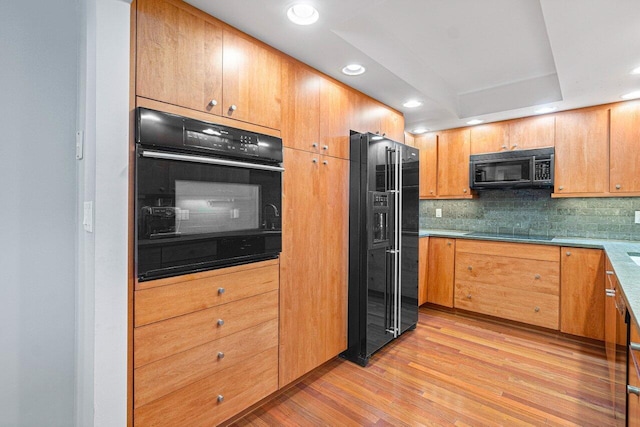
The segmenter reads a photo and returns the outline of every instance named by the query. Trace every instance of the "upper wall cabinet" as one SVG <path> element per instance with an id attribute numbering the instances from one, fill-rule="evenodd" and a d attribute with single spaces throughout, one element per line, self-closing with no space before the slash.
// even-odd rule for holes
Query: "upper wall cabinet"
<path id="1" fill-rule="evenodd" d="M 137 5 L 137 46 L 136 95 L 147 98 L 217 115 L 221 115 L 243 121 L 275 129 L 280 129 L 281 107 L 280 103 L 281 89 L 281 60 L 279 55 L 256 42 L 227 27 L 218 21 L 184 3 L 172 0 L 138 0 Z"/>
<path id="2" fill-rule="evenodd" d="M 364 133 L 368 132 L 381 134 L 392 140 L 399 142 L 404 142 L 404 117 L 400 114 L 386 107 L 374 100 L 366 96 L 359 93 L 353 92 L 351 96 L 352 114 L 350 124 L 351 129 L 358 132 Z"/>
<path id="3" fill-rule="evenodd" d="M 608 155 L 609 123 L 609 109 L 601 107 L 560 113 L 556 115 L 555 168 L 555 195 L 576 194 L 586 195 L 603 194 L 608 190 L 609 166 L 607 161 Z"/>
<path id="4" fill-rule="evenodd" d="M 438 136 L 438 159 L 437 190 L 438 196 L 452 198 L 464 198 L 471 197 L 469 186 L 469 168 L 470 146 L 470 130 L 467 128 L 441 132 Z"/>
<path id="5" fill-rule="evenodd" d="M 614 105 L 611 109 L 610 150 L 610 193 L 621 193 L 640 192 L 640 176 L 638 172 L 640 166 L 640 115 L 640 101 Z"/>
<path id="6" fill-rule="evenodd" d="M 415 137 L 414 142 L 415 147 L 419 149 L 420 175 L 420 198 L 433 198 L 437 196 L 438 154 L 437 145 L 438 137 L 436 133 L 427 133 Z"/>
<path id="7" fill-rule="evenodd" d="M 292 62 L 284 62 L 282 70 L 282 78 L 284 85 L 283 98 L 282 121 L 284 125 L 282 131 L 284 145 L 288 147 L 343 158 L 349 158 L 349 95 L 347 90 L 314 72 L 305 66 Z"/>
<path id="8" fill-rule="evenodd" d="M 471 127 L 471 154 L 475 154 L 523 149 L 529 149 L 554 146 L 555 130 L 555 117 L 551 115 L 532 117 L 504 122 L 499 122 Z"/>

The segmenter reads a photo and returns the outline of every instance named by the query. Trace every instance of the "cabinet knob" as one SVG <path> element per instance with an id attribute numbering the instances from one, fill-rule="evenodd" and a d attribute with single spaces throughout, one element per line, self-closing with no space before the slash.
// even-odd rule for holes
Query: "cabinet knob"
<path id="1" fill-rule="evenodd" d="M 615 187 L 615 188 L 619 190 L 620 188 L 621 190 L 621 185 L 620 184 L 616 184 Z"/>
<path id="2" fill-rule="evenodd" d="M 451 246 L 453 244 L 451 242 L 447 242 L 447 246 Z"/>
<path id="3" fill-rule="evenodd" d="M 317 148 L 318 147 L 318 143 L 314 143 L 316 142 L 312 143 L 312 147 L 314 148 Z"/>
<path id="4" fill-rule="evenodd" d="M 541 275 L 539 274 L 535 274 L 534 278 L 537 280 L 539 280 L 541 277 Z"/>
<path id="5" fill-rule="evenodd" d="M 224 321 L 223 319 L 218 319 L 217 321 L 217 325 L 219 326 L 223 326 L 225 322 Z"/>
<path id="6" fill-rule="evenodd" d="M 234 104 L 229 107 L 229 112 L 233 112 L 237 110 L 237 106 Z"/>
<path id="7" fill-rule="evenodd" d="M 467 188 L 463 189 L 463 193 L 467 193 L 467 189 L 465 189 Z"/>
<path id="8" fill-rule="evenodd" d="M 540 308 L 539 307 L 535 307 L 534 310 L 536 313 L 540 311 Z"/>
<path id="9" fill-rule="evenodd" d="M 434 190 L 430 190 L 430 194 L 434 194 Z"/>
<path id="10" fill-rule="evenodd" d="M 222 352 L 218 352 L 217 357 L 219 359 L 223 359 L 225 356 L 226 355 Z"/>
<path id="11" fill-rule="evenodd" d="M 470 272 L 472 270 L 472 266 L 469 266 L 467 267 Z"/>
<path id="12" fill-rule="evenodd" d="M 517 142 L 516 144 L 513 144 L 512 149 L 514 149 L 518 147 L 518 146 Z"/>
<path id="13" fill-rule="evenodd" d="M 217 397 L 217 401 L 218 403 L 222 403 L 224 400 L 224 396 L 222 395 L 218 395 Z"/>
<path id="14" fill-rule="evenodd" d="M 317 163 L 318 161 L 318 159 L 314 158 L 312 160 L 313 163 Z"/>
<path id="15" fill-rule="evenodd" d="M 328 148 L 328 145 L 325 145 L 321 148 L 324 150 L 328 150 L 329 146 Z"/>
<path id="16" fill-rule="evenodd" d="M 472 299 L 472 295 L 471 294 L 467 294 L 466 298 L 468 299 Z"/>
<path id="17" fill-rule="evenodd" d="M 504 144 L 500 147 L 503 149 L 507 149 L 508 148 L 506 144 Z"/>
<path id="18" fill-rule="evenodd" d="M 225 293 L 225 288 L 220 287 L 222 288 L 218 288 L 218 294 L 221 295 Z"/>
<path id="19" fill-rule="evenodd" d="M 216 106 L 218 104 L 217 100 L 213 99 L 209 102 L 210 107 L 211 106 Z"/>
<path id="20" fill-rule="evenodd" d="M 569 251 L 567 251 L 566 254 L 567 256 L 571 256 L 571 252 Z"/>
<path id="21" fill-rule="evenodd" d="M 558 190 L 563 190 L 564 188 L 564 186 L 560 186 L 559 185 Z"/>
<path id="22" fill-rule="evenodd" d="M 322 163 L 325 165 L 329 164 L 328 163 L 327 159 L 326 161 L 325 159 Z"/>

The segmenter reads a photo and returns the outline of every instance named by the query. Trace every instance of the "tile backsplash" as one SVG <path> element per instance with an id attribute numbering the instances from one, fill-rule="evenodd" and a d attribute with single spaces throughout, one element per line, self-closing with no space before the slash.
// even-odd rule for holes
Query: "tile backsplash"
<path id="1" fill-rule="evenodd" d="M 622 198 L 576 198 L 554 199 L 550 198 L 551 190 L 490 190 L 480 192 L 478 199 L 452 200 L 420 200 L 420 228 L 508 234 L 519 234 L 550 237 L 578 237 L 629 240 L 640 240 L 640 224 L 634 224 L 634 210 L 640 210 L 640 197 Z M 435 218 L 435 212 L 437 208 L 442 209 L 442 218 Z"/>

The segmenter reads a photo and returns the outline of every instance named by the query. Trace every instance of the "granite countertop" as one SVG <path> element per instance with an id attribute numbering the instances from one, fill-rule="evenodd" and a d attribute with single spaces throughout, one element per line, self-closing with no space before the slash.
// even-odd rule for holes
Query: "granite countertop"
<path id="1" fill-rule="evenodd" d="M 566 237 L 560 238 L 552 238 L 529 236 L 504 235 L 484 233 L 474 233 L 465 231 L 420 229 L 419 233 L 420 237 L 443 237 L 523 243 L 530 243 L 548 245 L 604 249 L 612 265 L 619 282 L 621 290 L 629 312 L 633 320 L 638 324 L 640 319 L 640 267 L 628 256 L 629 252 L 640 253 L 640 242 L 634 241 L 620 241 L 599 239 L 577 238 Z"/>

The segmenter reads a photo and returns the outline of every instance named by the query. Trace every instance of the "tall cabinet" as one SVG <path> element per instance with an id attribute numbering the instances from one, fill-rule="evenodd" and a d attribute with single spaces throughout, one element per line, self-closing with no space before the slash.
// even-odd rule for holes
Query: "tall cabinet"
<path id="1" fill-rule="evenodd" d="M 283 220 L 287 225 L 283 230 L 283 250 L 281 256 L 280 332 L 279 375 L 281 388 L 347 349 L 347 306 L 348 220 L 348 155 L 349 129 L 348 92 L 341 86 L 319 75 L 301 64 L 287 63 L 283 68 L 283 79 L 286 89 L 283 98 L 283 142 L 286 148 L 284 154 Z"/>

